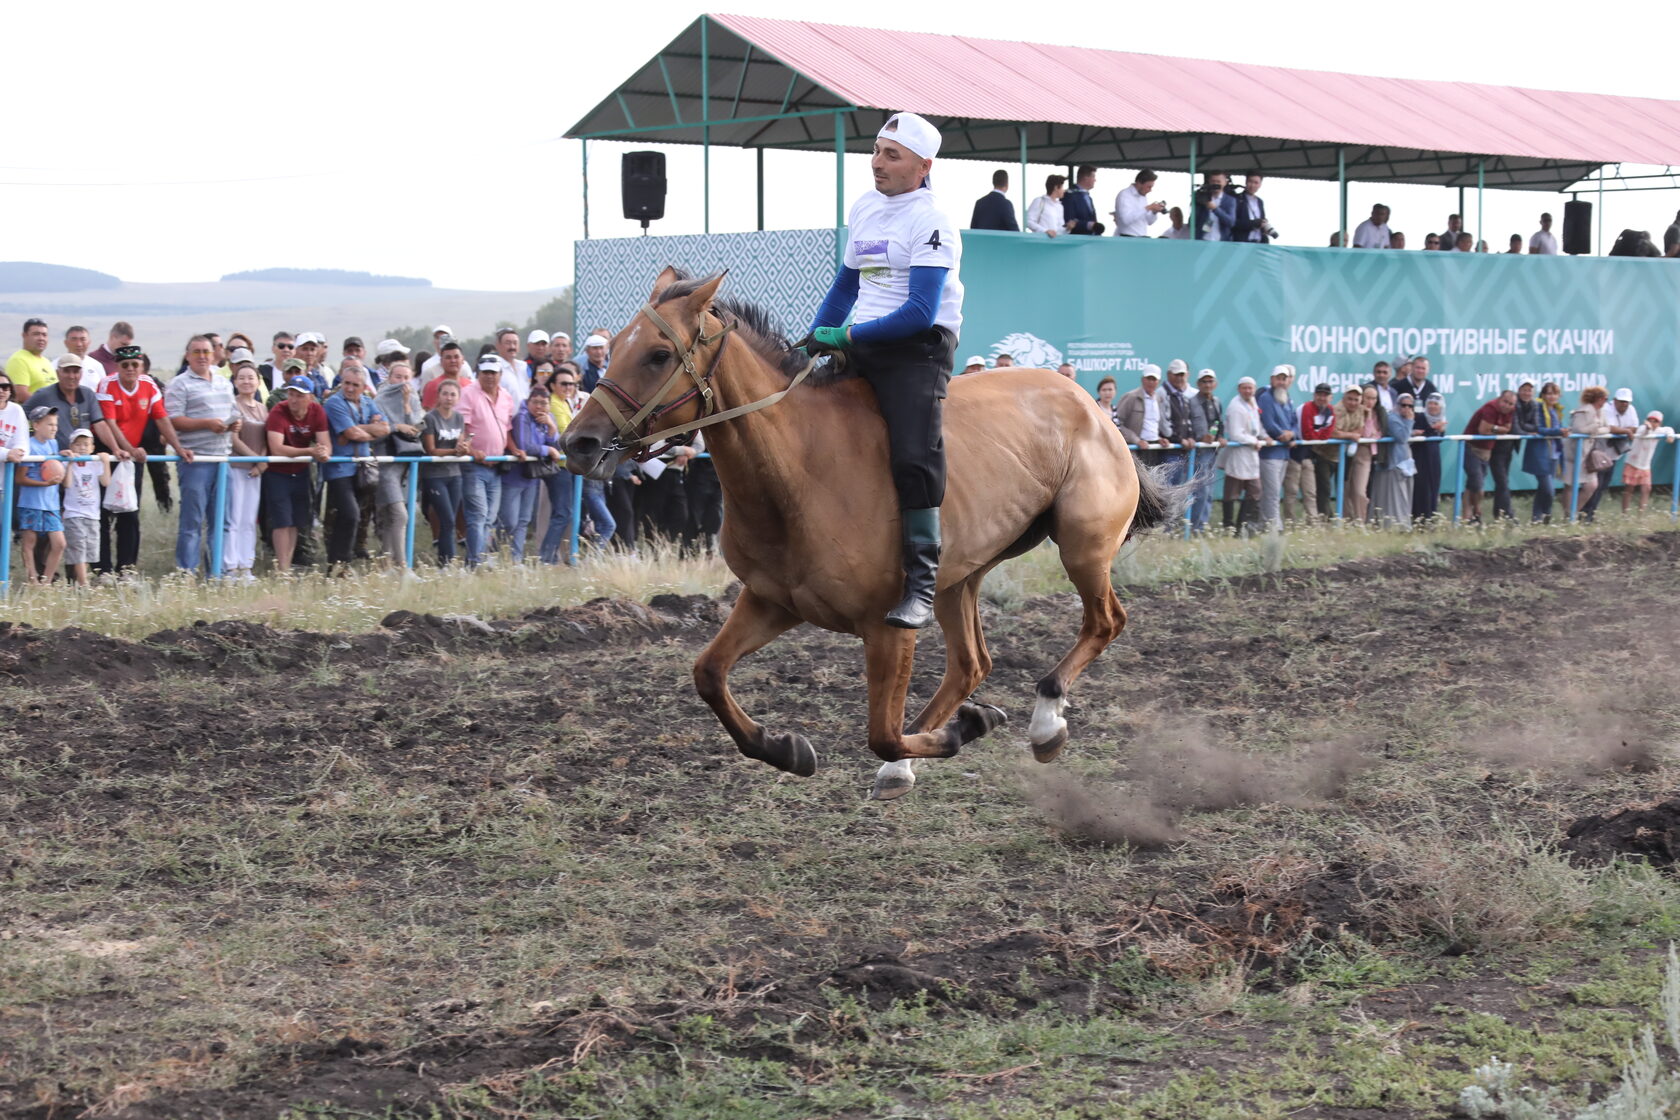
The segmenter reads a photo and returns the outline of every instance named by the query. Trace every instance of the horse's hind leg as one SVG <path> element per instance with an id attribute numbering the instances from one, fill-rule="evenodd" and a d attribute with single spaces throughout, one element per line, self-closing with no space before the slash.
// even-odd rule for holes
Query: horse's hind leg
<path id="1" fill-rule="evenodd" d="M 973 741 L 1007 720 L 1001 709 L 967 700 L 990 672 L 991 661 L 980 625 L 978 599 L 983 571 L 937 594 L 933 608 L 946 642 L 946 671 L 937 691 L 905 731 L 916 735 L 931 727 L 941 727 L 955 735 L 959 745 Z M 909 792 L 916 780 L 910 759 L 884 763 L 878 772 L 871 795 L 878 800 L 890 800 Z"/>
<path id="2" fill-rule="evenodd" d="M 816 773 L 816 756 L 807 738 L 796 733 L 770 734 L 738 706 L 728 687 L 728 674 L 736 662 L 800 623 L 801 619 L 780 607 L 761 600 L 750 589 L 743 589 L 722 628 L 696 660 L 693 671 L 697 691 L 713 710 L 743 755 L 804 777 Z"/>
<path id="3" fill-rule="evenodd" d="M 1036 703 L 1027 733 L 1035 759 L 1047 763 L 1056 758 L 1068 739 L 1064 715 L 1067 689 L 1122 631 L 1128 617 L 1111 585 L 1110 565 L 1122 539 L 1124 524 L 1116 526 L 1110 519 L 1094 517 L 1074 522 L 1059 511 L 1057 539 L 1064 568 L 1079 594 L 1083 605 L 1082 624 L 1075 644 L 1050 673 L 1038 682 Z"/>

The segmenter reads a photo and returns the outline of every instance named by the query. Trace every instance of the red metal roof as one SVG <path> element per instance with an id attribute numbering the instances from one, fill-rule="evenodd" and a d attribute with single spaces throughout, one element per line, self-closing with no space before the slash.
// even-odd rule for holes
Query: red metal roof
<path id="1" fill-rule="evenodd" d="M 718 14 L 712 19 L 858 107 L 914 111 L 924 115 L 1266 137 L 1317 142 L 1595 162 L 1680 163 L 1680 102 L 1662 100 L 1360 75 L 1150 55 L 1082 47 L 1046 45 Z"/>

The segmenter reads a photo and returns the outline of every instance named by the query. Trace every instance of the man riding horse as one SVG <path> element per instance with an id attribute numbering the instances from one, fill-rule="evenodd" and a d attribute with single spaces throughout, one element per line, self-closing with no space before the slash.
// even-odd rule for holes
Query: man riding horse
<path id="1" fill-rule="evenodd" d="M 908 629 L 924 628 L 932 619 L 941 547 L 940 514 L 946 487 L 942 413 L 962 319 L 961 242 L 957 229 L 928 185 L 928 176 L 941 144 L 940 132 L 921 116 L 905 112 L 892 115 L 878 133 L 871 163 L 875 189 L 860 197 L 850 211 L 844 260 L 803 344 L 809 353 L 849 350 L 855 367 L 872 388 L 887 426 L 891 472 L 900 510 L 905 587 L 902 600 L 884 616 L 888 625 Z"/>

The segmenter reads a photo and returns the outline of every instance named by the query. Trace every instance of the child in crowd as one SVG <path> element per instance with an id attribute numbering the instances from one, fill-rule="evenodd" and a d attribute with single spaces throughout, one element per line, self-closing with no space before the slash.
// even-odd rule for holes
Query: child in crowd
<path id="1" fill-rule="evenodd" d="M 60 512 L 60 496 L 64 465 L 57 457 L 61 455 L 56 439 L 58 424 L 58 408 L 37 405 L 29 411 L 28 418 L 31 428 L 28 452 L 30 456 L 54 457 L 52 462 L 31 462 L 18 478 L 20 485 L 17 510 L 27 582 L 37 584 L 49 583 L 57 571 L 64 552 L 65 540 Z M 37 543 L 43 538 L 48 542 L 41 569 L 36 568 Z"/>
<path id="2" fill-rule="evenodd" d="M 1659 439 L 1665 438 L 1670 444 L 1676 441 L 1675 429 L 1663 425 L 1663 412 L 1652 410 L 1647 413 L 1643 424 L 1636 432 L 1627 455 L 1623 472 L 1624 493 L 1638 488 L 1638 512 L 1644 514 L 1652 489 L 1652 463 Z"/>
<path id="3" fill-rule="evenodd" d="M 78 586 L 89 587 L 89 566 L 99 560 L 101 495 L 104 487 L 111 485 L 112 455 L 102 452 L 95 455 L 93 434 L 88 428 L 78 428 L 71 437 L 69 450 L 72 456 L 95 456 L 92 461 L 74 461 L 69 463 L 63 481 L 62 515 L 64 546 L 63 562 L 68 565 Z"/>

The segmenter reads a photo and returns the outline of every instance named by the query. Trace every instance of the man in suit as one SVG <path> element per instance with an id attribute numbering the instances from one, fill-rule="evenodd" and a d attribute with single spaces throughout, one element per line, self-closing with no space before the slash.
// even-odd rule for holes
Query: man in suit
<path id="1" fill-rule="evenodd" d="M 1231 241 L 1235 217 L 1235 196 L 1228 191 L 1228 178 L 1223 172 L 1210 172 L 1196 195 L 1198 214 L 1196 222 L 1196 240 Z"/>
<path id="2" fill-rule="evenodd" d="M 1263 177 L 1255 172 L 1246 177 L 1244 191 L 1235 196 L 1235 219 L 1232 230 L 1232 240 L 1240 242 L 1267 243 L 1273 233 L 1260 192 L 1263 184 Z"/>
<path id="3" fill-rule="evenodd" d="M 1079 168 L 1074 187 L 1063 198 L 1063 219 L 1070 223 L 1070 234 L 1100 236 L 1106 231 L 1104 225 L 1096 220 L 1096 208 L 1090 192 L 1096 183 L 1096 169 L 1088 165 Z"/>
<path id="4" fill-rule="evenodd" d="M 1008 197 L 1009 177 L 1007 170 L 1000 169 L 995 171 L 992 178 L 993 190 L 975 202 L 970 229 L 999 231 L 1020 232 L 1013 206 Z"/>

